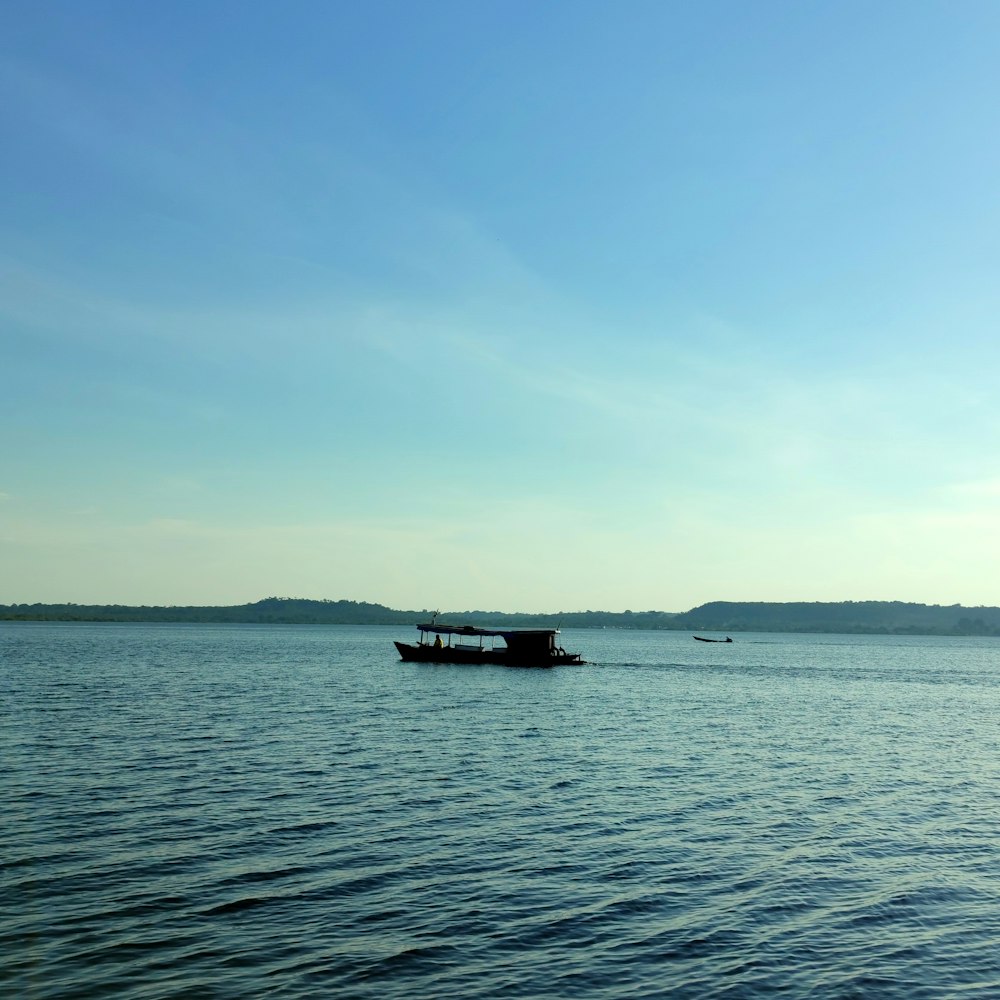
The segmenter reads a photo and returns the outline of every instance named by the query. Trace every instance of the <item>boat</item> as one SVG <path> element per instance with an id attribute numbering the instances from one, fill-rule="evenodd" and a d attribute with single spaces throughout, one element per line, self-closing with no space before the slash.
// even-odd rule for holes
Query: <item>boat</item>
<path id="1" fill-rule="evenodd" d="M 728 636 L 724 639 L 720 639 L 708 638 L 695 635 L 693 637 L 696 641 L 718 643 L 732 643 L 733 640 Z"/>
<path id="2" fill-rule="evenodd" d="M 557 644 L 558 629 L 500 629 L 438 624 L 433 621 L 416 626 L 420 634 L 417 643 L 393 641 L 403 661 L 454 664 L 490 664 L 549 667 L 559 665 L 584 664 L 580 653 L 569 653 Z"/>

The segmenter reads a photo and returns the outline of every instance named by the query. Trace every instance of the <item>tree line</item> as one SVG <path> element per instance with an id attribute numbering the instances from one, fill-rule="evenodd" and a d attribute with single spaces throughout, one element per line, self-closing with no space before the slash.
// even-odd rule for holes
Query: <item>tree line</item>
<path id="1" fill-rule="evenodd" d="M 612 612 L 594 610 L 540 614 L 491 611 L 447 611 L 439 614 L 438 621 L 452 624 L 507 627 L 658 629 L 722 632 L 815 632 L 878 634 L 971 635 L 1000 636 L 1000 608 L 928 605 L 902 602 L 711 602 L 682 613 L 658 611 Z M 145 606 L 57 604 L 22 604 L 0 605 L 0 620 L 31 621 L 223 623 L 307 625 L 311 624 L 384 625 L 410 626 L 431 620 L 431 610 L 396 610 L 380 604 L 347 600 L 318 600 L 271 597 L 256 602 L 237 606 Z"/>

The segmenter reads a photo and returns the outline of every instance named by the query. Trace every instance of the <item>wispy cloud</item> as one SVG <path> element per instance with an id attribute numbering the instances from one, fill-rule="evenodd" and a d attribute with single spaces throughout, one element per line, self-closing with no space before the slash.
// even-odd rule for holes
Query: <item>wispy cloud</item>
<path id="1" fill-rule="evenodd" d="M 972 501 L 982 501 L 989 502 L 1000 501 L 1000 475 L 987 478 L 951 484 L 947 489 L 947 493 L 958 499 Z"/>

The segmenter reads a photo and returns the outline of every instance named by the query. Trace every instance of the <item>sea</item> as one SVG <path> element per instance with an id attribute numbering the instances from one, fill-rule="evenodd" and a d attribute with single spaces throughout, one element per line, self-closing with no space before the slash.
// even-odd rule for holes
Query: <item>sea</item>
<path id="1" fill-rule="evenodd" d="M 0 622 L 0 995 L 14 998 L 629 998 L 1000 998 L 1000 639 L 733 633 L 733 644 L 696 643 L 688 632 L 565 630 L 560 641 L 588 664 L 541 670 L 401 663 L 391 642 L 413 630 L 345 626 L 161 625 Z"/>

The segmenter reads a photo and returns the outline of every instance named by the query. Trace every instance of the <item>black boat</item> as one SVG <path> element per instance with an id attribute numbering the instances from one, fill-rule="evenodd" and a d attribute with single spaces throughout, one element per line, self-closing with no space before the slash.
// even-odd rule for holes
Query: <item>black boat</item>
<path id="1" fill-rule="evenodd" d="M 432 623 L 416 625 L 420 634 L 417 644 L 393 641 L 403 661 L 457 664 L 491 664 L 546 667 L 584 663 L 579 653 L 567 653 L 556 641 L 559 629 L 497 629 L 437 624 Z"/>
<path id="2" fill-rule="evenodd" d="M 733 640 L 728 636 L 724 639 L 719 639 L 707 638 L 699 636 L 692 636 L 696 641 L 718 643 L 732 643 Z"/>

